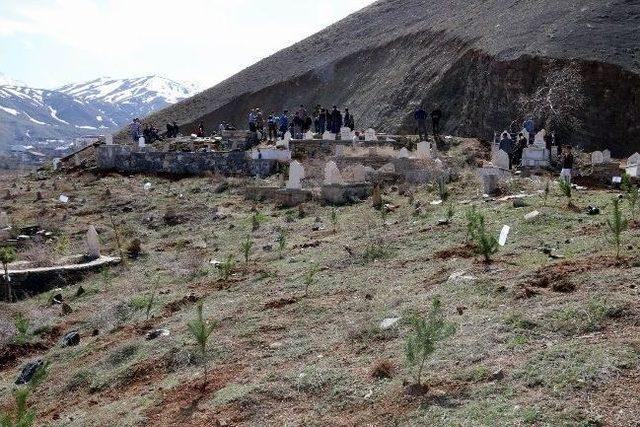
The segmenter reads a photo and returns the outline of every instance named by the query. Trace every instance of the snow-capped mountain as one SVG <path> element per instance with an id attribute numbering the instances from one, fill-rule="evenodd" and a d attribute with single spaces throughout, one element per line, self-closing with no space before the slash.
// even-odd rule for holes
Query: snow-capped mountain
<path id="1" fill-rule="evenodd" d="M 67 85 L 57 89 L 60 92 L 88 101 L 95 101 L 120 105 L 132 105 L 139 109 L 141 116 L 194 95 L 198 92 L 197 87 L 192 84 L 178 82 L 158 76 L 149 76 L 132 79 L 114 79 L 106 77 L 84 83 Z"/>
<path id="2" fill-rule="evenodd" d="M 143 117 L 153 112 L 190 96 L 197 92 L 195 85 L 179 83 L 165 78 L 156 76 L 128 79 L 118 79 L 102 78 L 86 83 L 67 85 L 54 90 L 36 89 L 24 86 L 0 74 L 0 150 L 10 145 L 30 143 L 37 140 L 52 139 L 67 140 L 82 136 L 108 133 L 125 125 L 135 117 Z"/>

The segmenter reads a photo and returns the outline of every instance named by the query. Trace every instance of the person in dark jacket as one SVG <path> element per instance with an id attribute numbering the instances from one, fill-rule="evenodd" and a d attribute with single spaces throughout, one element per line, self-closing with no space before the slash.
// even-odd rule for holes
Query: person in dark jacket
<path id="1" fill-rule="evenodd" d="M 344 126 L 347 127 L 352 131 L 354 130 L 354 119 L 352 114 L 350 113 L 348 108 L 345 108 L 344 122 Z"/>
<path id="2" fill-rule="evenodd" d="M 133 122 L 130 125 L 130 135 L 134 143 L 138 143 L 139 138 L 142 136 L 140 120 L 138 118 L 134 118 Z"/>
<path id="3" fill-rule="evenodd" d="M 417 123 L 418 133 L 420 141 L 426 141 L 428 137 L 426 121 L 427 117 L 427 114 L 422 105 L 415 110 L 414 114 L 414 118 Z"/>
<path id="4" fill-rule="evenodd" d="M 514 143 L 510 136 L 508 132 L 504 132 L 500 141 L 499 145 L 499 149 L 507 153 L 509 157 L 509 169 L 513 168 L 512 167 L 514 150 Z"/>
<path id="5" fill-rule="evenodd" d="M 341 128 L 343 124 L 343 118 L 341 113 L 337 108 L 337 106 L 333 106 L 333 110 L 331 113 L 331 132 L 335 134 L 339 133 Z"/>
<path id="6" fill-rule="evenodd" d="M 322 108 L 321 108 L 318 119 L 318 133 L 322 134 L 326 131 L 327 127 L 327 114 L 326 109 Z"/>
<path id="7" fill-rule="evenodd" d="M 515 167 L 519 167 L 522 161 L 523 151 L 527 146 L 527 140 L 521 132 L 517 137 L 514 150 L 513 159 L 513 163 Z"/>
<path id="8" fill-rule="evenodd" d="M 200 122 L 196 131 L 196 136 L 201 138 L 204 137 L 205 133 L 205 130 L 203 122 Z"/>
<path id="9" fill-rule="evenodd" d="M 281 136 L 284 138 L 284 134 L 288 131 L 290 123 L 289 124 L 288 110 L 284 110 L 282 114 L 279 119 Z"/>
<path id="10" fill-rule="evenodd" d="M 572 153 L 572 147 L 568 145 L 563 148 L 563 154 L 561 160 L 562 162 L 561 179 L 563 179 L 570 184 L 572 177 L 572 171 L 574 164 L 574 157 Z"/>
<path id="11" fill-rule="evenodd" d="M 302 139 L 303 128 L 304 124 L 304 120 L 301 116 L 299 112 L 296 112 L 294 117 L 293 120 L 293 128 L 294 130 L 292 134 L 294 139 Z"/>
<path id="12" fill-rule="evenodd" d="M 440 108 L 436 107 L 437 108 L 432 111 L 431 115 L 434 138 L 437 138 L 440 134 L 440 121 L 442 117 L 442 112 Z"/>
<path id="13" fill-rule="evenodd" d="M 271 142 L 277 140 L 277 126 L 276 119 L 277 119 L 274 112 L 270 112 L 272 113 L 268 116 L 267 122 L 268 134 L 268 141 Z"/>

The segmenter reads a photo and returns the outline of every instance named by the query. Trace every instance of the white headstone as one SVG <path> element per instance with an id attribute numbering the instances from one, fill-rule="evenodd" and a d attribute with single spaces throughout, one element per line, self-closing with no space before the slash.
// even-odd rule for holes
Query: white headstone
<path id="1" fill-rule="evenodd" d="M 417 157 L 420 159 L 429 159 L 431 156 L 431 147 L 430 143 L 426 141 L 423 141 L 417 144 Z"/>
<path id="2" fill-rule="evenodd" d="M 387 163 L 378 169 L 378 172 L 385 173 L 395 173 L 396 171 L 395 165 L 392 163 Z"/>
<path id="3" fill-rule="evenodd" d="M 640 164 L 640 154 L 636 152 L 631 156 L 628 158 L 627 162 L 627 166 L 636 165 Z"/>
<path id="4" fill-rule="evenodd" d="M 534 143 L 533 144 L 539 147 L 545 147 L 546 145 L 546 141 L 545 143 L 544 139 L 546 135 L 546 131 L 543 129 L 535 135 Z"/>
<path id="5" fill-rule="evenodd" d="M 529 132 L 525 129 L 524 128 L 519 132 L 522 133 L 524 137 L 527 141 L 527 144 L 529 144 L 529 141 L 530 137 Z"/>
<path id="6" fill-rule="evenodd" d="M 371 128 L 370 128 L 365 131 L 365 141 L 376 141 L 378 140 L 375 130 Z"/>
<path id="7" fill-rule="evenodd" d="M 107 134 L 105 137 L 105 141 L 106 145 L 113 145 L 113 135 L 111 134 Z"/>
<path id="8" fill-rule="evenodd" d="M 533 211 L 529 213 L 524 216 L 524 219 L 528 221 L 532 221 L 537 218 L 540 214 L 540 212 L 536 210 Z"/>
<path id="9" fill-rule="evenodd" d="M 366 170 L 364 166 L 359 164 L 352 168 L 353 180 L 357 183 L 362 183 L 366 182 Z"/>
<path id="10" fill-rule="evenodd" d="M 326 164 L 325 169 L 325 175 L 324 184 L 327 185 L 344 184 L 344 182 L 340 172 L 335 162 L 331 161 Z"/>
<path id="11" fill-rule="evenodd" d="M 283 137 L 283 141 L 287 143 L 292 139 L 292 135 L 290 131 L 288 131 L 284 133 Z"/>
<path id="12" fill-rule="evenodd" d="M 338 144 L 336 144 L 335 147 L 335 156 L 340 157 L 344 156 L 345 146 Z"/>
<path id="13" fill-rule="evenodd" d="M 143 186 L 143 187 L 145 191 L 149 191 L 152 187 L 152 184 L 150 182 L 146 182 Z"/>
<path id="14" fill-rule="evenodd" d="M 346 127 L 342 127 L 340 130 L 340 136 L 341 140 L 345 141 L 349 140 L 349 141 L 353 139 L 352 133 L 350 128 Z"/>
<path id="15" fill-rule="evenodd" d="M 507 153 L 506 152 L 502 150 L 497 150 L 492 157 L 492 161 L 493 165 L 501 169 L 505 170 L 509 170 L 509 157 Z"/>
<path id="16" fill-rule="evenodd" d="M 93 225 L 89 227 L 86 236 L 87 250 L 87 254 L 90 259 L 97 259 L 101 257 L 100 250 L 100 244 L 97 232 Z"/>
<path id="17" fill-rule="evenodd" d="M 322 136 L 322 139 L 325 140 L 335 140 L 335 135 L 332 133 L 328 131 L 325 131 Z"/>
<path id="18" fill-rule="evenodd" d="M 405 147 L 404 147 L 400 149 L 398 154 L 397 157 L 400 158 L 409 158 L 409 152 L 407 148 Z"/>
<path id="19" fill-rule="evenodd" d="M 314 133 L 309 130 L 309 131 L 306 132 L 303 137 L 305 141 L 306 140 L 313 140 L 314 138 Z"/>
<path id="20" fill-rule="evenodd" d="M 69 201 L 69 197 L 63 194 L 62 193 L 59 197 L 59 201 L 62 203 L 68 203 Z"/>
<path id="21" fill-rule="evenodd" d="M 611 151 L 607 149 L 602 152 L 603 154 L 603 162 L 606 163 L 610 163 L 611 161 Z"/>
<path id="22" fill-rule="evenodd" d="M 604 163 L 604 156 L 602 152 L 600 151 L 593 151 L 591 155 L 591 161 L 592 165 L 596 165 Z"/>
<path id="23" fill-rule="evenodd" d="M 144 148 L 146 146 L 145 142 L 145 138 L 144 137 L 140 137 L 138 141 L 138 144 L 140 148 Z"/>
<path id="24" fill-rule="evenodd" d="M 507 241 L 508 236 L 510 231 L 510 227 L 507 225 L 505 225 L 501 231 L 499 239 L 499 242 L 498 242 L 500 246 L 505 246 Z"/>
<path id="25" fill-rule="evenodd" d="M 10 228 L 10 225 L 8 216 L 6 212 L 2 211 L 0 211 L 0 230 Z"/>
<path id="26" fill-rule="evenodd" d="M 295 160 L 290 163 L 289 168 L 289 178 L 286 187 L 287 189 L 298 190 L 302 189 L 301 180 L 305 178 L 305 172 L 304 168 L 300 162 Z"/>
<path id="27" fill-rule="evenodd" d="M 639 177 L 640 165 L 636 164 L 625 167 L 627 168 L 626 169 L 626 173 L 629 177 L 633 177 L 635 178 Z"/>
<path id="28" fill-rule="evenodd" d="M 54 170 L 55 172 L 58 168 L 61 161 L 61 159 L 59 158 L 54 158 L 52 161 L 53 172 Z"/>

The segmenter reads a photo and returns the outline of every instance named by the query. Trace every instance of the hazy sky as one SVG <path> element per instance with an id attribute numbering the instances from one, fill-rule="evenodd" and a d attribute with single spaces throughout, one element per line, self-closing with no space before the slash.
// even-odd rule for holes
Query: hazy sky
<path id="1" fill-rule="evenodd" d="M 179 80 L 193 81 L 207 88 L 259 60 L 316 32 L 366 5 L 371 4 L 372 0 L 70 0 L 0 0 L 0 72 L 35 87 L 52 88 L 66 83 L 90 80 L 102 76 L 119 77 L 135 77 L 156 74 Z"/>

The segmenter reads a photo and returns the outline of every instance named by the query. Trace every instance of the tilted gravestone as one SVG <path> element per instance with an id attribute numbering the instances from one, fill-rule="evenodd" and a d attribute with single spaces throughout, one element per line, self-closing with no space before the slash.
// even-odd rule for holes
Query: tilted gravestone
<path id="1" fill-rule="evenodd" d="M 335 162 L 331 161 L 326 164 L 324 172 L 325 172 L 324 185 L 341 185 L 345 183 L 340 172 Z"/>
<path id="2" fill-rule="evenodd" d="M 87 256 L 91 259 L 97 259 L 101 257 L 100 248 L 100 244 L 98 235 L 96 230 L 93 225 L 89 227 L 86 235 L 87 251 Z"/>
<path id="3" fill-rule="evenodd" d="M 508 170 L 509 170 L 509 158 L 508 154 L 504 151 L 503 150 L 499 150 L 495 152 L 495 153 L 492 157 L 492 161 L 493 165 L 501 169 Z"/>

